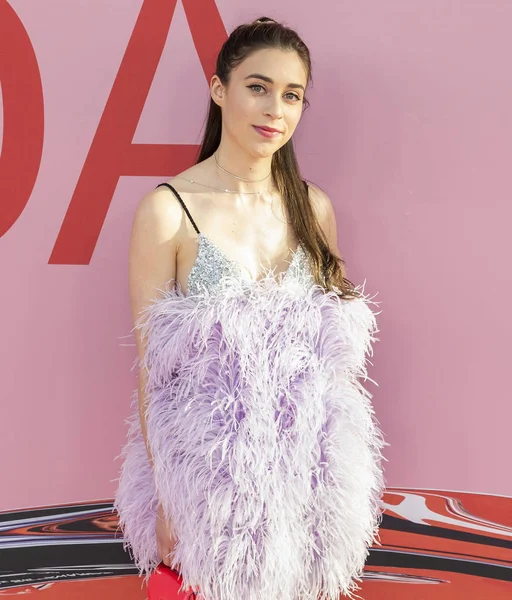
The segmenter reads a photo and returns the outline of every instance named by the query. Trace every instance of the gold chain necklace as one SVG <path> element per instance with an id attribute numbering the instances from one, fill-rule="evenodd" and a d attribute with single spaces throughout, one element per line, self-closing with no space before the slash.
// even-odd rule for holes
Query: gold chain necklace
<path id="1" fill-rule="evenodd" d="M 175 178 L 179 178 L 184 179 L 189 182 L 212 189 L 223 192 L 227 193 L 240 194 L 262 194 L 270 191 L 270 187 L 265 190 L 256 192 L 242 192 L 239 190 L 231 190 L 223 188 L 214 187 L 207 184 L 201 183 L 191 179 L 189 179 L 183 176 L 177 175 L 176 174 Z"/>
<path id="2" fill-rule="evenodd" d="M 271 172 L 270 171 L 268 175 L 261 179 L 257 180 L 246 179 L 235 175 L 222 167 L 220 165 L 217 160 L 216 153 L 213 154 L 215 162 L 218 168 L 229 175 L 239 180 L 246 182 L 259 182 L 263 181 L 268 178 L 271 174 Z"/>
<path id="3" fill-rule="evenodd" d="M 256 192 L 242 192 L 239 190 L 232 190 L 225 188 L 220 188 L 199 182 L 195 180 L 189 179 L 181 175 L 177 175 L 176 178 L 180 178 L 192 183 L 212 189 L 223 192 L 227 193 L 240 194 L 253 194 L 260 195 L 266 192 L 270 192 L 270 187 L 265 190 Z M 231 173 L 219 165 L 215 152 L 213 155 L 216 164 L 218 168 L 233 177 L 240 180 L 253 183 L 262 181 L 271 176 L 271 172 L 264 178 L 259 180 L 255 180 L 245 179 L 237 176 Z"/>

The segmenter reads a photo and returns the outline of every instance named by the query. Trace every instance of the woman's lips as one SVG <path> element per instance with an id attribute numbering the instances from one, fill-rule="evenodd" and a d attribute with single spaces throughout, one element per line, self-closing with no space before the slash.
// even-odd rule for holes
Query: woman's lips
<path id="1" fill-rule="evenodd" d="M 274 138 L 282 134 L 278 131 L 270 131 L 260 128 L 262 127 L 253 126 L 255 130 L 259 133 L 264 137 L 269 138 Z"/>

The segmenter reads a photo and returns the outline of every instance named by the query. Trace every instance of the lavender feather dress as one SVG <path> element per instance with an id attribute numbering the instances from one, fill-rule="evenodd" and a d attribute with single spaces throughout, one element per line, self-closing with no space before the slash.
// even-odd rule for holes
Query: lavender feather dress
<path id="1" fill-rule="evenodd" d="M 158 562 L 155 527 L 158 497 L 175 527 L 178 542 L 170 558 L 181 567 L 182 591 L 198 585 L 205 600 L 337 600 L 342 593 L 354 599 L 370 545 L 379 542 L 378 529 L 382 519 L 384 482 L 381 464 L 384 441 L 371 407 L 371 395 L 356 378 L 367 377 L 366 364 L 377 327 L 369 299 L 342 300 L 314 284 L 305 250 L 299 245 L 285 274 L 276 279 L 270 270 L 260 281 L 247 280 L 240 265 L 230 260 L 200 232 L 198 257 L 189 277 L 187 293 L 182 295 L 179 284 L 169 283 L 136 323 L 147 340 L 147 352 L 142 365 L 148 369 L 146 418 L 149 444 L 156 464 L 152 475 L 141 431 L 136 390 L 133 395 L 129 431 L 114 506 L 119 516 L 125 542 L 146 582 Z"/>

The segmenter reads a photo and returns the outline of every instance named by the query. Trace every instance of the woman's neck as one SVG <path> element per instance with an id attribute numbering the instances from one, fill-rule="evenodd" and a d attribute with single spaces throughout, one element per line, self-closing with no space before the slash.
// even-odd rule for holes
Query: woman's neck
<path id="1" fill-rule="evenodd" d="M 241 193 L 264 191 L 272 187 L 273 183 L 271 173 L 271 168 L 272 156 L 267 156 L 259 158 L 250 156 L 239 151 L 231 150 L 225 147 L 221 144 L 214 154 L 211 158 L 211 167 L 215 175 L 221 186 L 233 190 L 237 190 Z"/>

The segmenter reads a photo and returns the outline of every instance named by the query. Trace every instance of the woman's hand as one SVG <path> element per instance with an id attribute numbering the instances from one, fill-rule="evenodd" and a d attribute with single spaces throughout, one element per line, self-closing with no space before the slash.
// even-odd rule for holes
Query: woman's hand
<path id="1" fill-rule="evenodd" d="M 171 523 L 167 523 L 165 522 L 163 510 L 159 502 L 157 511 L 156 528 L 156 532 L 158 552 L 160 558 L 165 565 L 171 568 L 171 560 L 169 556 L 177 541 L 177 538 L 175 534 Z M 199 585 L 189 586 L 197 593 L 200 589 Z M 181 565 L 179 564 L 174 567 L 178 572 L 181 578 Z"/>
<path id="2" fill-rule="evenodd" d="M 172 528 L 172 524 L 165 521 L 163 509 L 159 502 L 157 511 L 156 528 L 156 533 L 158 552 L 160 558 L 166 566 L 171 567 L 171 560 L 169 556 L 170 553 L 173 549 L 177 541 L 177 539 Z"/>

